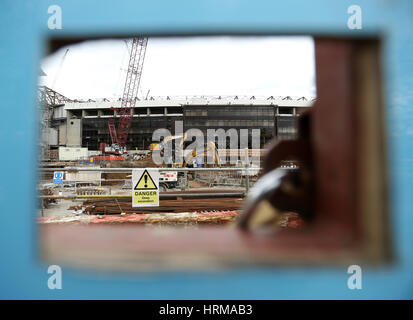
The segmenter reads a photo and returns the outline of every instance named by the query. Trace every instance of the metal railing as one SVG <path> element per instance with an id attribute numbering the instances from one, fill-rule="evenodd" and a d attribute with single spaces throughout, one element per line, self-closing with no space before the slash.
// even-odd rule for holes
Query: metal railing
<path id="1" fill-rule="evenodd" d="M 169 167 L 165 168 L 155 167 L 152 169 L 156 169 L 162 172 L 178 172 L 183 174 L 178 175 L 178 187 L 182 190 L 191 189 L 188 177 L 188 174 L 191 174 L 192 181 L 197 181 L 205 184 L 205 187 L 222 186 L 227 187 L 243 187 L 247 193 L 251 185 L 257 178 L 261 168 L 253 167 L 225 167 L 203 168 L 177 168 Z M 141 168 L 106 168 L 70 167 L 66 167 L 64 168 L 39 168 L 39 171 L 44 173 L 49 172 L 60 171 L 72 173 L 81 172 L 99 172 L 100 179 L 74 180 L 63 180 L 64 184 L 68 185 L 73 184 L 76 192 L 78 184 L 91 183 L 96 182 L 99 186 L 103 186 L 102 182 L 125 182 L 132 180 L 130 178 L 120 179 L 102 179 L 102 173 L 132 173 L 132 170 Z M 44 180 L 44 182 L 49 181 L 53 182 L 51 178 L 50 180 Z"/>

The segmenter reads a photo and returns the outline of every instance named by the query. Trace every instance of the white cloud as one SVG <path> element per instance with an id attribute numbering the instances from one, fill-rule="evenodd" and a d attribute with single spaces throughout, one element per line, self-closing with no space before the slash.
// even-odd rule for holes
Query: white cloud
<path id="1" fill-rule="evenodd" d="M 139 95 L 143 96 L 150 90 L 150 96 L 199 95 L 245 95 L 268 96 L 272 95 L 309 96 L 316 96 L 315 83 L 314 45 L 312 37 L 212 37 L 166 38 L 149 38 Z M 124 40 L 100 40 L 85 42 L 71 46 L 55 83 L 55 90 L 71 98 L 112 98 L 120 96 L 123 88 L 128 58 L 128 52 Z M 46 73 L 45 84 L 51 86 L 58 72 L 66 47 L 62 49 L 42 61 L 42 68 Z"/>

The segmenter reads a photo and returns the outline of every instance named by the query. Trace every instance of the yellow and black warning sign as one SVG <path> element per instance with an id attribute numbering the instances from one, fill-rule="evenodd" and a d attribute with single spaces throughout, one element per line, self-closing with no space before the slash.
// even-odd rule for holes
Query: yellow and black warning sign
<path id="1" fill-rule="evenodd" d="M 132 207 L 159 206 L 159 171 L 156 169 L 149 168 L 147 169 L 134 169 L 132 172 Z"/>

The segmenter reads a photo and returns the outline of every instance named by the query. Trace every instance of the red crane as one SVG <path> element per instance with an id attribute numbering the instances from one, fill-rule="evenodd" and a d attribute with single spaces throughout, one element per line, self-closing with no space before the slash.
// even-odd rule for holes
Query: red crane
<path id="1" fill-rule="evenodd" d="M 119 117 L 117 131 L 115 124 L 116 118 L 109 118 L 108 125 L 112 145 L 111 146 L 114 151 L 109 153 L 120 154 L 126 152 L 126 143 L 133 116 L 133 109 L 135 106 L 143 68 L 148 38 L 139 37 L 132 39 L 129 62 L 126 77 L 124 89 L 121 101 L 121 107 L 111 109 L 119 111 Z M 105 145 L 101 146 L 102 153 L 105 153 Z"/>

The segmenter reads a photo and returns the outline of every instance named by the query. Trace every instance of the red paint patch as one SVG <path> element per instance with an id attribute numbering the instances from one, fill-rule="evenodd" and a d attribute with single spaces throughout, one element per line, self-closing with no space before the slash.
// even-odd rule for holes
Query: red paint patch
<path id="1" fill-rule="evenodd" d="M 132 223 L 141 222 L 141 221 L 146 219 L 146 215 L 142 214 L 137 214 L 135 215 L 127 215 L 123 216 L 117 215 L 105 215 L 100 217 L 96 216 L 91 219 L 89 223 L 97 224 L 112 223 L 128 223 L 128 222 Z"/>

